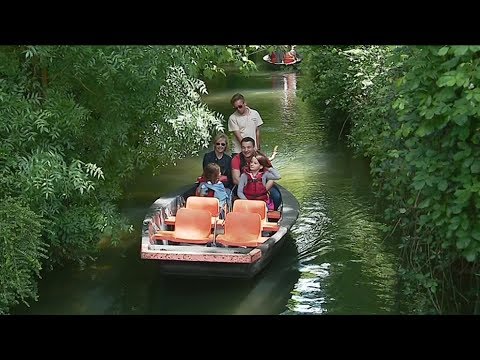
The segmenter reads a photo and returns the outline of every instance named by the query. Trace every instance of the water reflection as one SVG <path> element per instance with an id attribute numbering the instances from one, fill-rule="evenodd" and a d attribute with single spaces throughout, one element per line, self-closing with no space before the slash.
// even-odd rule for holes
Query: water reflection
<path id="1" fill-rule="evenodd" d="M 292 296 L 287 305 L 288 309 L 284 314 L 321 314 L 326 312 L 325 304 L 327 303 L 326 299 L 327 293 L 324 287 L 325 281 L 329 274 L 329 270 L 330 264 L 324 263 L 319 265 L 309 264 L 301 266 L 301 275 L 292 293 Z"/>
<path id="2" fill-rule="evenodd" d="M 286 116 L 290 115 L 290 114 L 294 109 L 295 102 L 296 96 L 297 81 L 296 76 L 296 71 L 291 73 L 287 73 L 283 75 L 283 109 Z"/>

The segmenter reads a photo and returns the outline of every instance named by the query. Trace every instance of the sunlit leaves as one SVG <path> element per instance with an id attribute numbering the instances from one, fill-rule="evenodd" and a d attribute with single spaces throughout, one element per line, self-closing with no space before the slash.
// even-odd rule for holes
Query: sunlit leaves
<path id="1" fill-rule="evenodd" d="M 443 47 L 439 50 L 438 49 L 438 54 L 439 56 L 443 56 L 446 55 L 449 49 L 449 47 L 445 46 Z"/>
<path id="2" fill-rule="evenodd" d="M 448 86 L 453 86 L 456 84 L 457 80 L 454 74 L 450 73 L 446 73 L 437 80 L 437 84 L 439 87 Z"/>
<path id="3" fill-rule="evenodd" d="M 454 55 L 456 56 L 460 56 L 465 55 L 465 54 L 469 48 L 469 46 L 455 46 L 453 47 L 454 51 Z"/>
<path id="4" fill-rule="evenodd" d="M 26 50 L 24 51 L 25 57 L 26 59 L 30 59 L 35 56 L 37 55 L 37 47 L 33 46 L 27 46 Z"/>
<path id="5" fill-rule="evenodd" d="M 219 115 L 212 113 L 201 101 L 200 94 L 208 92 L 203 81 L 192 78 L 186 74 L 182 67 L 170 67 L 165 83 L 159 90 L 157 100 L 157 108 L 164 113 L 163 117 L 152 123 L 152 130 L 145 132 L 145 151 L 151 152 L 158 160 L 157 165 L 174 161 L 189 155 L 195 154 L 202 148 L 208 146 L 211 134 L 223 130 L 222 119 Z M 182 144 L 181 147 L 175 144 Z M 170 106 L 175 103 L 175 107 Z"/>

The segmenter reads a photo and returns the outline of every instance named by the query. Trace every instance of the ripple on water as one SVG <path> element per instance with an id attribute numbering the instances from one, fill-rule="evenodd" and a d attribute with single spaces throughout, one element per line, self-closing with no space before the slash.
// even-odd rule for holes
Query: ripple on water
<path id="1" fill-rule="evenodd" d="M 327 294 L 324 288 L 323 281 L 329 274 L 330 263 L 323 263 L 319 265 L 309 264 L 300 267 L 301 275 L 294 288 L 290 299 L 287 304 L 287 310 L 282 314 L 322 314 L 326 312 L 324 305 L 327 301 Z"/>

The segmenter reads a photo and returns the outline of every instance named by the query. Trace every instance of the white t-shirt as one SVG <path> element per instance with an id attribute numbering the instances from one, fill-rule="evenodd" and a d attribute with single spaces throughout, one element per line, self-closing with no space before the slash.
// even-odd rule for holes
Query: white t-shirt
<path id="1" fill-rule="evenodd" d="M 264 123 L 259 113 L 255 110 L 247 107 L 247 110 L 244 115 L 239 115 L 237 111 L 230 115 L 228 122 L 228 129 L 230 132 L 239 130 L 241 135 L 242 139 L 246 137 L 250 137 L 256 141 L 256 128 Z M 240 143 L 234 135 L 233 142 L 233 148 L 232 152 L 237 153 L 241 153 L 241 147 Z M 259 145 L 255 143 L 256 148 Z"/>

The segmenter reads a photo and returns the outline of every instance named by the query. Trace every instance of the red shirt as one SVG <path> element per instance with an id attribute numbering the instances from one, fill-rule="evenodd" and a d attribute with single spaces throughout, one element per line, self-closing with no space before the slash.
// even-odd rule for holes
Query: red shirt
<path id="1" fill-rule="evenodd" d="M 241 163 L 240 154 L 238 154 L 234 156 L 231 161 L 231 166 L 232 170 L 235 169 L 240 171 L 240 173 L 243 173 L 245 170 L 246 168 L 248 171 L 248 166 L 250 161 L 248 159 L 245 166 L 241 171 L 240 166 Z"/>

